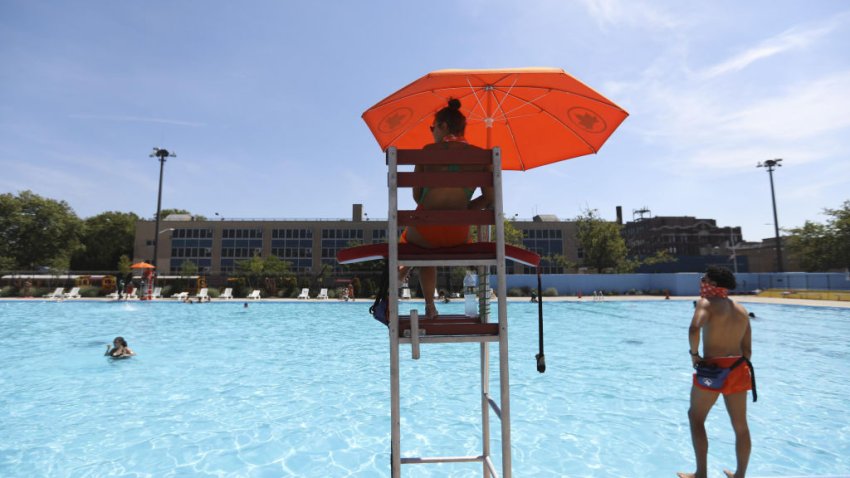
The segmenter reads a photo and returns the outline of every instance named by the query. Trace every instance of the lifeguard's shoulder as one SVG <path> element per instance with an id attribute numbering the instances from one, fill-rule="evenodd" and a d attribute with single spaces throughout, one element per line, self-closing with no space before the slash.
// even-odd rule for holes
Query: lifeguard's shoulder
<path id="1" fill-rule="evenodd" d="M 485 150 L 483 148 L 467 143 L 456 141 L 446 141 L 448 142 L 432 143 L 426 145 L 421 149 L 426 150 L 436 150 L 459 149 L 466 149 Z"/>

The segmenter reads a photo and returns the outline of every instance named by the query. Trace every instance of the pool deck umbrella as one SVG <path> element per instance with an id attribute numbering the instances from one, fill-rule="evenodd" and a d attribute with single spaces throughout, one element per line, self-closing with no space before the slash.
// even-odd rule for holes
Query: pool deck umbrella
<path id="1" fill-rule="evenodd" d="M 148 263 L 142 261 L 131 265 L 130 268 L 133 269 L 153 269 L 156 267 Z"/>
<path id="2" fill-rule="evenodd" d="M 418 149 L 433 141 L 429 128 L 436 112 L 445 107 L 450 98 L 461 100 L 461 112 L 467 117 L 466 138 L 471 144 L 489 149 L 498 146 L 502 151 L 502 170 L 525 170 L 597 152 L 610 136 L 628 115 L 626 111 L 580 81 L 558 68 L 517 68 L 485 70 L 437 70 L 426 75 L 385 98 L 364 112 L 362 116 L 382 149 L 394 146 L 400 149 Z"/>

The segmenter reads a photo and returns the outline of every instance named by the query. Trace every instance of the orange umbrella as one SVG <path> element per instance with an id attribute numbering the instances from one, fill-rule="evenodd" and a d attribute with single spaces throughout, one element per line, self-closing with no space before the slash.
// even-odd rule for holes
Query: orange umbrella
<path id="1" fill-rule="evenodd" d="M 497 70 L 441 70 L 430 73 L 394 93 L 367 110 L 361 115 L 384 151 L 389 147 L 416 149 L 434 141 L 429 129 L 435 113 L 447 105 L 448 98 L 458 98 L 462 104 L 461 111 L 467 118 L 466 138 L 471 144 L 488 148 L 498 146 L 502 148 L 503 169 L 524 170 L 596 152 L 627 116 L 627 112 L 589 87 L 558 68 L 522 68 Z"/>
<path id="2" fill-rule="evenodd" d="M 129 267 L 132 269 L 153 269 L 156 267 L 146 262 L 139 262 L 134 264 L 133 264 Z"/>

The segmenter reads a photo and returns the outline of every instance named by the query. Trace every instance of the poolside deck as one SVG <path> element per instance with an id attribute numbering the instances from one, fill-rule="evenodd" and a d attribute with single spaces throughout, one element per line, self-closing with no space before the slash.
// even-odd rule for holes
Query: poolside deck
<path id="1" fill-rule="evenodd" d="M 743 304 L 776 304 L 824 307 L 850 308 L 850 301 L 822 300 L 783 298 L 765 297 L 742 295 L 740 296 L 732 296 L 732 299 Z M 249 303 L 335 303 L 342 302 L 338 299 L 315 300 L 317 299 L 302 300 L 287 298 L 262 298 L 249 300 Z M 627 301 L 664 301 L 664 297 L 656 296 L 630 295 L 622 296 L 605 296 L 603 302 Z M 556 297 L 544 297 L 544 303 L 559 302 L 590 303 L 594 302 L 593 298 L 586 296 L 580 299 L 574 296 L 560 296 Z M 0 301 L 9 300 L 41 301 L 52 302 L 56 300 L 41 298 L 2 297 Z M 62 299 L 69 302 L 82 301 L 117 302 L 113 299 L 101 298 L 83 298 L 81 299 Z M 671 296 L 669 301 L 693 301 L 699 298 L 698 296 Z M 248 300 L 243 298 L 235 298 L 230 300 L 212 299 L 211 303 L 240 303 Z M 530 297 L 508 297 L 507 302 L 530 302 Z M 400 304 L 423 302 L 423 299 L 410 299 L 408 300 L 400 300 Z M 176 299 L 165 298 L 156 300 L 153 302 L 168 302 L 179 303 Z M 372 299 L 356 299 L 358 303 L 372 302 Z M 452 302 L 457 302 L 463 299 L 452 299 Z"/>

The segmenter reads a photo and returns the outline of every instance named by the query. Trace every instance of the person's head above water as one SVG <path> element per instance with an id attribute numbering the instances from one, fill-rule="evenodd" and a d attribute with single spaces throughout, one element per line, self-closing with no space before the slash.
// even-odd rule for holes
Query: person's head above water
<path id="1" fill-rule="evenodd" d="M 113 346 L 117 348 L 118 347 L 128 347 L 128 345 L 126 341 L 123 337 L 119 336 L 113 340 Z"/>
<path id="2" fill-rule="evenodd" d="M 461 137 L 465 134 L 466 118 L 460 111 L 461 103 L 459 100 L 453 98 L 448 101 L 448 105 L 440 110 L 436 113 L 432 124 L 431 129 L 435 142 L 441 142 L 446 136 L 451 135 Z"/>
<path id="3" fill-rule="evenodd" d="M 725 268 L 716 266 L 711 266 L 706 269 L 703 280 L 708 280 L 718 287 L 720 287 L 731 290 L 736 288 L 737 283 L 734 274 L 729 270 Z"/>

